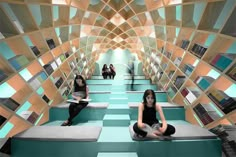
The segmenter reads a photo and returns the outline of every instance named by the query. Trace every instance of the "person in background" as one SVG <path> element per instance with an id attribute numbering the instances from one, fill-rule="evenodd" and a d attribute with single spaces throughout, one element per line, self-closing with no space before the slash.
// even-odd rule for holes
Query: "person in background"
<path id="1" fill-rule="evenodd" d="M 131 77 L 131 89 L 133 92 L 134 88 L 134 59 L 131 59 L 129 63 L 129 73 Z"/>
<path id="2" fill-rule="evenodd" d="M 110 63 L 109 67 L 110 71 L 109 75 L 110 79 L 114 79 L 114 78 L 116 74 L 115 68 L 112 63 L 111 65 Z"/>
<path id="3" fill-rule="evenodd" d="M 60 126 L 68 126 L 72 125 L 72 121 L 80 112 L 83 109 L 88 105 L 88 102 L 84 101 L 81 101 L 81 99 L 89 99 L 89 90 L 85 80 L 81 75 L 76 75 L 76 76 L 74 80 L 74 92 L 72 94 L 73 99 L 78 100 L 78 103 L 70 103 L 69 108 L 69 115 L 68 119 Z"/>
<path id="4" fill-rule="evenodd" d="M 147 89 L 144 93 L 143 98 L 143 102 L 139 105 L 138 110 L 138 121 L 133 125 L 133 129 L 134 131 L 138 137 L 143 137 L 160 138 L 163 136 L 169 136 L 175 133 L 175 127 L 169 124 L 167 124 L 162 108 L 160 105 L 156 104 L 156 99 L 154 91 L 150 89 Z M 156 117 L 156 112 L 158 112 L 161 120 L 161 124 L 159 121 Z M 147 127 L 152 128 L 152 132 L 151 133 L 147 132 Z"/>
<path id="5" fill-rule="evenodd" d="M 102 75 L 104 79 L 107 79 L 107 77 L 109 74 L 109 67 L 108 69 L 107 64 L 104 64 L 102 70 Z"/>

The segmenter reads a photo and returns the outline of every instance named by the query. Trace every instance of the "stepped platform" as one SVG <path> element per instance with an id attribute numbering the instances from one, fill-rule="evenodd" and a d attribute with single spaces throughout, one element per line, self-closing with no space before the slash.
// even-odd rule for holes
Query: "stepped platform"
<path id="1" fill-rule="evenodd" d="M 111 93 L 111 91 L 89 91 L 89 98 L 92 99 L 92 102 L 101 102 L 108 101 Z"/>
<path id="2" fill-rule="evenodd" d="M 94 75 L 89 79 L 104 79 L 102 75 Z M 146 79 L 144 75 L 136 75 L 135 74 L 134 79 Z M 123 76 L 119 76 L 123 78 L 121 79 L 131 79 L 131 76 L 129 75 L 125 75 Z M 115 81 L 117 78 L 118 77 L 115 77 Z"/>
<path id="3" fill-rule="evenodd" d="M 143 91 L 127 91 L 124 84 L 128 80 L 101 80 L 101 85 L 98 79 L 94 82 L 91 79 L 91 86 L 98 86 L 94 89 L 106 86 L 101 90 L 90 90 L 90 97 L 92 100 L 89 104 L 74 120 L 73 126 L 60 127 L 64 120 L 68 118 L 68 111 L 69 103 L 63 103 L 57 106 L 50 107 L 49 116 L 49 122 L 41 126 L 33 127 L 23 133 L 17 135 L 12 138 L 12 157 L 66 157 L 76 157 L 80 156 L 87 157 L 153 157 L 174 157 L 178 156 L 185 157 L 221 157 L 221 142 L 219 138 L 207 130 L 198 126 L 193 125 L 185 121 L 185 114 L 183 106 L 179 106 L 175 104 L 167 103 L 167 92 L 159 91 L 155 92 L 158 102 L 162 107 L 168 123 L 176 126 L 176 133 L 168 140 L 146 139 L 135 139 L 132 130 L 132 126 L 137 120 L 137 111 L 139 103 L 142 101 Z M 144 86 L 148 83 L 141 80 L 140 86 Z M 107 82 L 105 86 L 102 82 Z M 26 147 L 28 150 L 24 151 Z"/>
<path id="4" fill-rule="evenodd" d="M 138 102 L 134 102 L 118 104 L 114 103 L 114 100 L 112 100 L 112 104 L 107 103 L 109 102 L 93 102 L 89 103 L 87 107 L 82 110 L 79 115 L 75 117 L 73 121 L 73 125 L 81 122 L 85 122 L 89 120 L 103 120 L 105 114 L 127 114 L 129 115 L 131 120 L 137 120 L 138 112 Z M 183 107 L 184 106 L 178 106 L 178 105 L 165 102 L 160 102 L 159 104 L 163 107 L 163 111 L 167 120 L 185 120 L 185 111 Z M 60 105 L 54 106 L 50 108 L 49 113 L 49 122 L 57 121 L 58 120 L 63 121 L 67 119 L 69 115 L 68 111 L 69 105 L 69 103 L 61 103 Z M 160 119 L 158 114 L 157 113 L 157 118 L 159 118 Z M 120 102 L 121 100 L 120 101 L 116 100 L 116 101 Z M 126 99 L 125 102 L 127 101 Z"/>
<path id="5" fill-rule="evenodd" d="M 127 92 L 121 91 L 112 91 L 110 95 L 110 98 L 127 98 L 126 93 Z"/>
<path id="6" fill-rule="evenodd" d="M 129 84 L 118 85 L 106 84 L 89 84 L 88 86 L 90 91 L 118 91 L 131 91 L 131 85 Z M 145 91 L 147 89 L 151 89 L 155 91 L 158 90 L 156 85 L 150 84 L 134 84 L 133 86 L 133 90 L 136 91 Z M 117 89 L 115 89 L 116 87 L 117 85 Z"/>
<path id="7" fill-rule="evenodd" d="M 91 92 L 96 91 L 111 91 L 112 85 L 113 84 L 89 84 L 88 87 L 89 87 L 89 91 L 93 91 Z"/>
<path id="8" fill-rule="evenodd" d="M 127 97 L 110 97 L 109 102 L 112 103 L 114 104 L 112 105 L 118 104 L 116 105 L 123 104 L 127 104 L 128 100 L 129 101 Z"/>
<path id="9" fill-rule="evenodd" d="M 79 115 L 74 118 L 73 123 L 75 124 L 79 122 L 91 120 L 102 120 L 105 114 L 106 114 L 106 110 L 109 105 L 109 103 L 107 102 L 90 102 L 87 107 L 82 110 Z M 63 121 L 67 119 L 69 115 L 68 110 L 69 107 L 69 103 L 62 103 L 56 106 L 51 107 L 49 111 L 49 122 L 50 122 L 58 120 L 63 120 Z"/>
<path id="10" fill-rule="evenodd" d="M 112 84 L 111 91 L 114 92 L 125 92 L 127 88 L 127 85 L 123 84 L 125 85 L 120 85 Z"/>
<path id="11" fill-rule="evenodd" d="M 74 137 L 75 139 L 68 139 L 67 136 L 73 136 L 69 132 L 73 130 L 74 133 L 87 133 L 84 131 L 80 131 L 73 127 L 61 127 L 45 126 L 41 131 L 45 128 L 44 133 L 39 133 L 40 127 L 33 128 L 38 130 L 30 131 L 28 130 L 23 134 L 12 137 L 12 157 L 28 157 L 32 156 L 37 157 L 53 157 L 51 156 L 63 157 L 67 156 L 72 157 L 84 156 L 87 157 L 95 157 L 103 155 L 107 155 L 107 153 L 116 153 L 117 155 L 120 153 L 128 153 L 135 152 L 138 157 L 150 157 L 157 156 L 174 157 L 178 156 L 185 157 L 221 157 L 221 142 L 215 135 L 200 127 L 187 124 L 184 125 L 174 124 L 177 130 L 173 136 L 175 139 L 166 141 L 156 140 L 147 140 L 139 141 L 133 140 L 132 135 L 130 131 L 130 127 L 106 126 L 102 127 L 99 137 L 94 141 L 77 141 L 78 136 Z M 66 129 L 67 134 L 66 134 L 58 128 Z M 55 135 L 51 133 L 55 131 Z M 28 150 L 24 151 L 26 147 Z M 49 138 L 49 133 L 51 137 Z M 59 140 L 57 139 L 59 135 Z"/>
<path id="12" fill-rule="evenodd" d="M 142 91 L 126 91 L 126 94 L 128 97 L 129 102 L 142 102 L 144 92 Z M 167 94 L 165 91 L 153 91 L 155 92 L 156 100 L 159 102 L 166 102 L 168 101 Z"/>
<path id="13" fill-rule="evenodd" d="M 103 126 L 129 126 L 130 124 L 130 116 L 127 114 L 106 114 L 103 119 Z"/>
<path id="14" fill-rule="evenodd" d="M 115 99 L 115 102 L 113 103 L 120 103 L 137 102 L 141 102 L 142 100 L 143 95 L 143 91 L 127 91 L 123 93 L 125 94 L 121 94 L 120 97 L 120 102 L 119 99 Z M 114 97 L 114 92 L 112 96 L 112 92 L 108 91 L 90 91 L 89 94 L 90 99 L 92 99 L 92 102 L 101 102 L 108 101 L 110 99 L 112 100 L 109 102 L 114 101 L 111 99 L 117 98 L 119 97 Z M 158 102 L 168 102 L 167 93 L 163 91 L 155 91 L 156 98 Z M 123 100 L 124 98 L 126 100 Z M 122 97 L 123 99 L 121 99 Z"/>
<path id="15" fill-rule="evenodd" d="M 184 107 L 173 103 L 165 102 L 158 102 L 158 104 L 162 106 L 163 111 L 166 118 L 166 120 L 185 120 L 185 111 Z M 138 107 L 140 103 L 141 102 L 129 102 L 128 104 L 130 111 L 130 116 L 131 120 L 137 120 L 138 116 Z M 160 119 L 159 115 L 157 113 L 157 118 Z"/>
<path id="16" fill-rule="evenodd" d="M 107 109 L 106 114 L 130 114 L 130 109 L 127 104 L 109 104 L 108 108 Z"/>
<path id="17" fill-rule="evenodd" d="M 143 75 L 136 75 L 135 74 L 134 79 L 145 79 L 147 78 Z M 130 75 L 125 75 L 124 74 L 123 79 L 132 79 L 132 76 Z"/>
<path id="18" fill-rule="evenodd" d="M 119 85 L 118 84 L 122 85 L 127 84 L 131 84 L 132 82 L 132 80 L 131 79 L 123 80 L 119 80 L 113 79 L 115 80 L 109 79 L 102 79 L 104 80 L 98 79 L 89 79 L 85 81 L 87 82 L 86 83 L 89 85 L 94 84 L 115 84 Z M 134 82 L 134 84 L 151 84 L 151 81 L 148 79 L 135 79 Z"/>
<path id="19" fill-rule="evenodd" d="M 126 91 L 132 91 L 132 90 L 135 91 L 142 91 L 143 92 L 147 89 L 151 89 L 155 91 L 157 91 L 158 90 L 156 85 L 152 84 L 135 84 L 133 85 L 133 89 L 131 90 L 131 86 L 132 85 L 128 84 L 127 84 L 126 88 L 127 86 Z"/>

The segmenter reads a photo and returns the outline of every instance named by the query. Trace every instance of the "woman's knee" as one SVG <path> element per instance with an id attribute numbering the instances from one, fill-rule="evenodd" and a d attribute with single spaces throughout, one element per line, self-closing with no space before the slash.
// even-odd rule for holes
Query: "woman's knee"
<path id="1" fill-rule="evenodd" d="M 175 133 L 176 130 L 174 126 L 168 124 L 167 127 L 165 134 L 167 135 L 171 135 Z"/>
<path id="2" fill-rule="evenodd" d="M 170 127 L 171 129 L 170 133 L 171 131 L 171 134 L 174 134 L 176 131 L 175 127 L 171 125 Z"/>
<path id="3" fill-rule="evenodd" d="M 69 108 L 70 109 L 74 109 L 76 107 L 76 103 L 70 103 Z"/>
<path id="4" fill-rule="evenodd" d="M 89 104 L 85 102 L 80 102 L 82 103 L 77 104 L 77 108 L 80 110 L 81 110 L 87 106 Z"/>
<path id="5" fill-rule="evenodd" d="M 137 127 L 138 127 L 137 122 L 133 125 L 133 130 L 135 131 Z"/>
<path id="6" fill-rule="evenodd" d="M 147 136 L 147 132 L 144 131 L 139 128 L 137 122 L 133 125 L 133 129 L 135 133 L 143 137 Z"/>

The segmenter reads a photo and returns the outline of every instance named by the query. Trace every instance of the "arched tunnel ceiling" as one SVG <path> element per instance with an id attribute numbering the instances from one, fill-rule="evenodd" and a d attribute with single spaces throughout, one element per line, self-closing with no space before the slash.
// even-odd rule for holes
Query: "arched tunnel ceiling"
<path id="1" fill-rule="evenodd" d="M 156 49 L 156 38 L 162 38 L 163 41 L 164 39 L 162 34 L 158 34 L 158 29 L 164 30 L 163 29 L 162 25 L 165 24 L 165 20 L 162 14 L 165 14 L 164 10 L 157 10 L 166 5 L 176 4 L 181 3 L 182 0 L 168 1 L 170 0 L 89 0 L 91 1 L 83 0 L 72 0 L 70 3 L 70 11 L 74 10 L 75 12 L 73 17 L 70 18 L 71 24 L 78 23 L 78 19 L 81 23 L 80 32 L 80 39 L 83 40 L 83 37 L 89 37 L 90 43 L 86 46 L 91 46 L 90 44 L 93 44 L 93 50 L 96 50 L 100 52 L 105 52 L 110 49 L 117 49 L 117 48 L 130 50 L 131 52 L 138 53 L 145 50 L 144 45 L 148 45 L 154 49 Z M 57 3 L 61 1 L 53 0 L 53 3 Z M 70 15 L 74 13 L 70 12 Z"/>

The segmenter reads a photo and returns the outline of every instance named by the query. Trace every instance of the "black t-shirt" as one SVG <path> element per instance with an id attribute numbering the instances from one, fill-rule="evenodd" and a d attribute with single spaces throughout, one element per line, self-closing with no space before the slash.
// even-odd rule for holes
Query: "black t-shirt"
<path id="1" fill-rule="evenodd" d="M 153 107 L 148 107 L 145 105 L 144 104 L 143 116 L 143 120 L 142 118 L 143 123 L 145 123 L 151 126 L 155 123 L 159 123 L 158 119 L 156 117 L 156 109 Z"/>
<path id="2" fill-rule="evenodd" d="M 78 96 L 79 96 L 83 99 L 87 98 L 86 97 L 86 86 L 78 86 L 76 90 L 74 92 L 75 95 Z"/>

